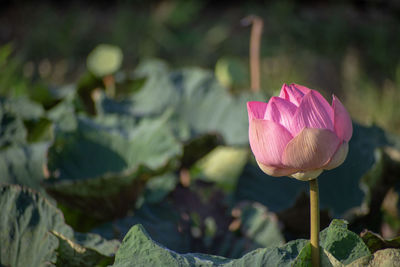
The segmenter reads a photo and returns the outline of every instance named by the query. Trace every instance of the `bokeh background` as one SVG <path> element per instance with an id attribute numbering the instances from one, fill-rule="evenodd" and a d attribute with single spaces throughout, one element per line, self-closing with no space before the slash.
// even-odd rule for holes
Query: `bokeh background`
<path id="1" fill-rule="evenodd" d="M 279 90 L 283 82 L 296 82 L 323 91 L 328 95 L 334 93 L 344 100 L 352 115 L 356 120 L 369 124 L 374 123 L 396 132 L 400 131 L 399 112 L 396 106 L 400 99 L 399 89 L 400 79 L 400 31 L 399 22 L 400 4 L 396 1 L 244 1 L 128 1 L 3 1 L 0 13 L 0 43 L 8 46 L 1 49 L 3 57 L 8 53 L 13 54 L 0 74 L 1 89 L 3 93 L 9 85 L 17 83 L 19 88 L 40 81 L 48 85 L 58 85 L 73 81 L 85 70 L 86 56 L 99 43 L 114 44 L 123 50 L 123 68 L 133 69 L 141 59 L 157 57 L 166 60 L 174 67 L 194 65 L 214 69 L 220 64 L 221 69 L 228 64 L 232 72 L 228 87 L 245 90 L 249 84 L 248 65 L 248 46 L 250 29 L 241 25 L 240 20 L 251 13 L 263 18 L 265 25 L 263 32 L 261 54 L 262 90 L 273 93 Z"/>
<path id="2" fill-rule="evenodd" d="M 71 264 L 79 255 L 71 248 L 53 243 L 47 235 L 48 231 L 58 231 L 71 243 L 100 252 L 86 266 L 112 264 L 121 241 L 134 224 L 142 224 L 149 237 L 137 226 L 130 235 L 148 240 L 135 250 L 122 250 L 130 260 L 147 260 L 140 252 L 153 244 L 150 238 L 179 253 L 199 252 L 236 259 L 257 248 L 273 247 L 271 250 L 259 250 L 261 258 L 275 257 L 277 267 L 288 257 L 294 261 L 299 252 L 291 247 L 303 248 L 309 235 L 309 203 L 307 183 L 286 177 L 269 177 L 259 169 L 249 148 L 246 101 L 265 100 L 279 92 L 283 83 L 298 83 L 320 91 L 329 101 L 334 93 L 345 104 L 353 119 L 354 132 L 346 161 L 339 167 L 320 175 L 321 230 L 336 218 L 348 220 L 348 232 L 345 224 L 336 222 L 351 240 L 347 247 L 354 248 L 353 240 L 364 249 L 361 254 L 351 253 L 350 258 L 388 247 L 400 248 L 400 239 L 385 242 L 370 231 L 361 238 L 358 234 L 368 229 L 390 239 L 400 236 L 400 2 L 393 0 L 349 1 L 199 1 L 170 0 L 72 1 L 35 1 L 9 0 L 0 2 L 0 203 L 9 209 L 8 220 L 0 220 L 0 238 L 16 249 L 21 242 L 25 254 L 16 258 L 19 248 L 0 258 L 0 266 L 27 266 L 36 260 Z M 261 45 L 261 92 L 250 92 L 249 43 L 251 27 L 243 25 L 242 19 L 249 15 L 258 15 L 264 23 Z M 347 258 L 336 255 L 338 260 L 347 264 Z M 277 247 L 295 239 L 282 250 Z M 160 247 L 161 255 L 171 253 Z M 8 232 L 29 234 L 12 236 Z M 368 247 L 369 240 L 378 241 Z M 67 242 L 58 236 L 61 245 Z M 57 223 L 46 221 L 54 217 Z M 18 265 L 13 259 L 22 260 Z"/>

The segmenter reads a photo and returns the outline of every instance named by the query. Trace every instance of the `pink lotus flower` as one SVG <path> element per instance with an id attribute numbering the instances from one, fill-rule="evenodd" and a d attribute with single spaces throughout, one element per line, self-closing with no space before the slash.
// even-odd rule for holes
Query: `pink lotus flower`
<path id="1" fill-rule="evenodd" d="M 261 169 L 266 173 L 272 176 L 288 176 L 304 181 L 313 179 L 319 176 L 323 170 L 329 170 L 335 168 L 343 163 L 348 153 L 348 143 L 352 135 L 352 123 L 349 115 L 342 103 L 333 95 L 332 106 L 327 102 L 319 92 L 297 84 L 287 85 L 283 84 L 279 97 L 272 97 L 268 103 L 255 101 L 247 102 L 249 121 L 249 137 L 251 149 Z"/>

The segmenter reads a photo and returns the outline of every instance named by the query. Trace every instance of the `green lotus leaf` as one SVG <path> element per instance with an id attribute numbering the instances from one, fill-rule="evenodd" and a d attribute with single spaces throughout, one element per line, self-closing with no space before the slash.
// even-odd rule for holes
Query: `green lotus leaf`
<path id="1" fill-rule="evenodd" d="M 17 267 L 21 266 L 78 266 L 72 264 L 78 260 L 80 253 L 70 253 L 71 250 L 78 252 L 83 250 L 88 251 L 95 251 L 96 257 L 91 257 L 91 262 L 86 262 L 87 266 L 91 266 L 105 261 L 110 263 L 119 245 L 118 241 L 108 241 L 95 234 L 82 234 L 74 233 L 71 227 L 65 224 L 63 214 L 50 202 L 40 194 L 32 190 L 15 185 L 0 185 L 0 208 L 2 211 L 2 215 L 0 219 L 0 265 L 5 266 L 13 266 Z M 74 254 L 74 258 L 68 257 Z"/>

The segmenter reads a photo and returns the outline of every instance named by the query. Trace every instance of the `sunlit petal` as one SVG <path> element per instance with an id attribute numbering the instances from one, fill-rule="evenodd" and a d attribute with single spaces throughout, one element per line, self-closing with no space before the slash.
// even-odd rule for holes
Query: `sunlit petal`
<path id="1" fill-rule="evenodd" d="M 265 114 L 264 119 L 273 121 L 283 126 L 287 129 L 289 129 L 292 119 L 293 116 L 296 111 L 297 107 L 293 104 L 281 98 L 277 97 L 272 97 L 268 103 L 268 105 Z"/>
<path id="2" fill-rule="evenodd" d="M 267 107 L 267 103 L 266 102 L 254 101 L 249 101 L 251 102 L 247 102 L 247 109 L 249 118 L 249 122 L 252 119 L 263 119 Z"/>
<path id="3" fill-rule="evenodd" d="M 292 122 L 290 128 L 290 132 L 294 135 L 298 134 L 304 127 L 311 128 L 328 129 L 333 131 L 334 128 L 333 123 L 333 111 L 328 102 L 317 92 L 312 90 L 305 95 L 299 107 L 293 117 Z"/>
<path id="4" fill-rule="evenodd" d="M 282 159 L 283 164 L 288 167 L 294 169 L 298 169 L 303 171 L 319 169 L 323 167 L 331 158 L 336 151 L 340 142 L 339 138 L 332 131 L 324 129 L 304 128 L 299 135 L 292 139 L 287 145 L 284 151 Z"/>
<path id="5" fill-rule="evenodd" d="M 270 166 L 282 166 L 281 156 L 288 142 L 292 139 L 292 135 L 282 126 L 274 122 L 265 120 L 251 119 L 249 126 L 249 136 L 250 146 L 253 153 L 258 161 L 265 165 Z"/>

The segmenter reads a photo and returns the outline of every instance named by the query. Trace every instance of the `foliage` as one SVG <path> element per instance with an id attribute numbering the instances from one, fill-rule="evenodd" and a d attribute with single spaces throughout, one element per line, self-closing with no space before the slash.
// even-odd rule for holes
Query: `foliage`
<path id="1" fill-rule="evenodd" d="M 264 248 L 255 250 L 237 259 L 230 259 L 209 255 L 189 253 L 187 254 L 179 254 L 167 249 L 152 240 L 141 225 L 137 225 L 132 227 L 124 239 L 117 253 L 115 262 L 113 266 L 127 266 L 132 265 L 145 266 L 149 265 L 178 266 L 311 266 L 310 256 L 311 250 L 309 241 L 300 239 L 290 242 L 283 246 L 271 248 Z M 321 243 L 322 266 L 349 266 L 361 259 L 372 258 L 367 246 L 364 243 L 360 237 L 347 229 L 345 222 L 337 220 L 334 220 L 329 227 L 323 230 L 320 235 Z M 393 259 L 397 259 L 397 254 Z"/>
<path id="2" fill-rule="evenodd" d="M 91 66 L 75 85 L 56 88 L 43 88 L 43 95 L 26 93 L 17 98 L 12 92 L 0 99 L 1 132 L 0 137 L 0 206 L 5 215 L 0 218 L 1 264 L 15 266 L 35 265 L 80 266 L 106 265 L 123 266 L 141 265 L 184 266 L 310 266 L 310 246 L 307 240 L 309 220 L 306 184 L 293 179 L 267 177 L 256 165 L 248 147 L 246 100 L 265 100 L 264 94 L 233 91 L 221 86 L 211 71 L 198 68 L 171 69 L 164 61 L 153 59 L 140 63 L 131 75 L 118 68 L 95 74 Z M 354 133 L 346 163 L 334 170 L 325 172 L 320 176 L 322 224 L 326 229 L 321 232 L 322 262 L 328 266 L 352 266 L 397 260 L 399 254 L 397 237 L 400 223 L 398 207 L 385 199 L 398 196 L 399 174 L 399 138 L 377 127 L 367 127 L 354 123 Z M 360 237 L 358 233 L 365 228 L 381 233 L 387 240 L 369 232 Z M 332 220 L 332 216 L 346 218 L 349 223 L 338 220 Z M 101 70 L 103 60 L 94 61 Z M 119 249 L 119 240 L 124 240 Z"/>
<path id="3" fill-rule="evenodd" d="M 10 266 L 46 266 L 55 264 L 59 266 L 81 266 L 82 262 L 88 266 L 92 266 L 98 264 L 105 267 L 107 263 L 112 262 L 112 258 L 119 245 L 118 240 L 107 241 L 95 234 L 87 234 L 75 236 L 74 232 L 64 221 L 63 215 L 57 208 L 41 195 L 31 190 L 14 185 L 2 185 L 0 189 L 0 206 L 3 213 L 0 223 L 1 225 L 0 240 L 2 245 L 0 261 L 1 265 Z"/>

